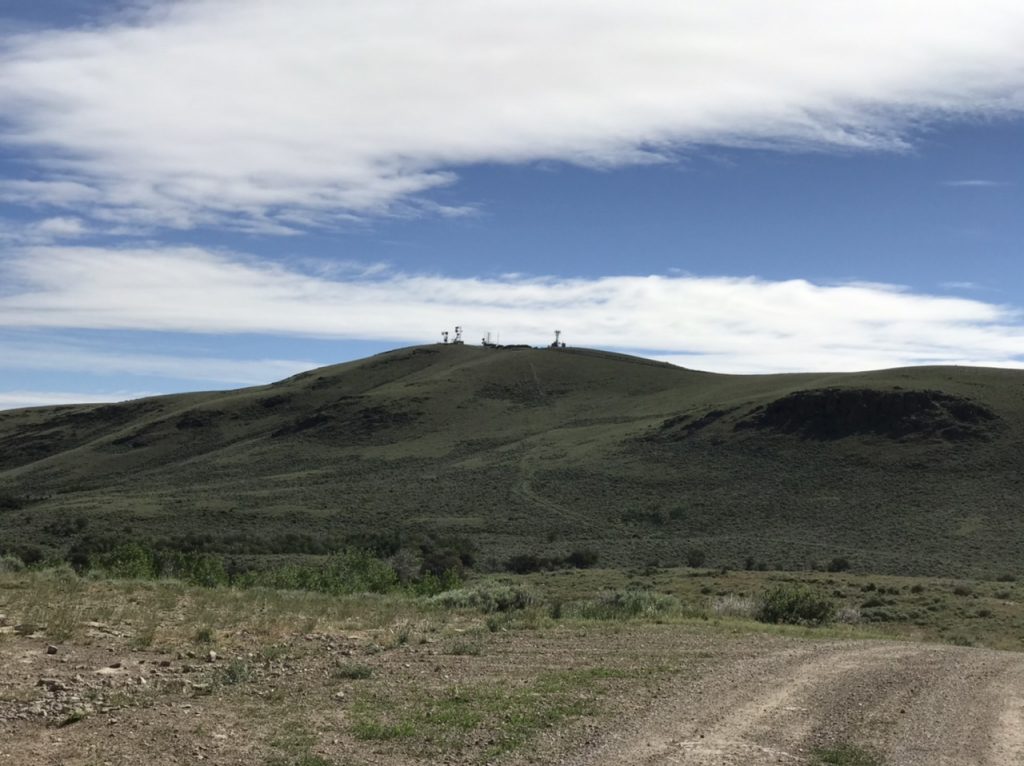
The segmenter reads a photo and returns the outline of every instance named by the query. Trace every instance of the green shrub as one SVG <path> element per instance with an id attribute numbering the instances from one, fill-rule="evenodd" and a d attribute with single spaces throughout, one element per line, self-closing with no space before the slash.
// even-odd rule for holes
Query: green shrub
<path id="1" fill-rule="evenodd" d="M 446 608 L 459 609 L 475 609 L 484 613 L 505 612 L 525 609 L 538 603 L 536 596 L 529 590 L 519 585 L 512 585 L 494 582 L 482 582 L 472 587 L 451 590 L 430 598 L 430 603 Z"/>
<path id="2" fill-rule="evenodd" d="M 686 552 L 686 563 L 689 568 L 698 568 L 704 565 L 707 556 L 703 550 L 696 548 L 692 548 Z"/>
<path id="3" fill-rule="evenodd" d="M 781 623 L 790 624 L 819 625 L 831 621 L 835 614 L 835 606 L 831 601 L 805 586 L 799 585 L 781 585 L 763 594 L 757 614 L 757 620 L 766 623 L 777 624 Z"/>
<path id="4" fill-rule="evenodd" d="M 150 579 L 158 576 L 158 564 L 153 552 L 135 543 L 127 543 L 119 546 L 108 552 L 95 555 L 90 561 L 92 568 L 99 569 L 108 576 L 116 578 L 133 579 Z"/>
<path id="5" fill-rule="evenodd" d="M 15 495 L 5 492 L 0 492 L 0 512 L 18 510 L 24 507 L 25 503 L 23 499 Z"/>
<path id="6" fill-rule="evenodd" d="M 550 567 L 551 561 L 532 554 L 522 554 L 511 557 L 506 563 L 505 568 L 509 571 L 518 574 L 526 574 L 543 570 Z"/>
<path id="7" fill-rule="evenodd" d="M 462 582 L 459 570 L 453 568 L 445 571 L 439 576 L 429 572 L 423 575 L 408 586 L 412 593 L 419 596 L 433 596 L 457 588 Z"/>
<path id="8" fill-rule="evenodd" d="M 844 557 L 836 557 L 831 559 L 827 565 L 827 571 L 832 572 L 839 572 L 848 571 L 851 567 L 850 561 Z"/>
<path id="9" fill-rule="evenodd" d="M 238 577 L 235 583 L 243 587 L 264 587 L 280 589 L 316 591 L 337 595 L 361 593 L 384 593 L 397 589 L 399 585 L 397 572 L 389 565 L 366 550 L 350 549 L 333 556 L 320 566 L 292 565 L 262 571 L 248 572 Z"/>
<path id="10" fill-rule="evenodd" d="M 578 569 L 589 568 L 594 566 L 598 563 L 599 556 L 597 552 L 590 549 L 578 549 L 571 552 L 564 560 L 565 564 Z"/>
<path id="11" fill-rule="evenodd" d="M 11 555 L 0 556 L 0 574 L 19 572 L 25 568 L 25 564 L 19 557 Z"/>
<path id="12" fill-rule="evenodd" d="M 194 585 L 209 587 L 228 584 L 229 578 L 221 558 L 208 554 L 192 552 L 188 553 L 170 552 L 157 555 L 157 565 L 162 575 L 172 577 Z"/>

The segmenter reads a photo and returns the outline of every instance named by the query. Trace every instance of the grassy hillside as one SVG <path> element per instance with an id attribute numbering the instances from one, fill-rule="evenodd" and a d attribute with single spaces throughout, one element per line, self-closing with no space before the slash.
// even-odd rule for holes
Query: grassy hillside
<path id="1" fill-rule="evenodd" d="M 1024 515 L 1021 504 L 1024 469 L 1024 373 L 996 369 L 923 367 L 865 373 L 756 376 L 716 376 L 622 355 L 579 349 L 491 349 L 453 345 L 408 348 L 310 372 L 265 387 L 149 398 L 121 404 L 39 408 L 0 413 L 0 545 L 66 550 L 83 537 L 165 538 L 190 534 L 208 550 L 295 553 L 369 535 L 433 533 L 472 539 L 482 564 L 499 564 L 516 553 L 561 556 L 574 549 L 593 548 L 605 565 L 676 564 L 697 549 L 714 565 L 796 568 L 845 556 L 855 569 L 900 574 L 995 576 L 1020 572 L 1024 563 Z"/>

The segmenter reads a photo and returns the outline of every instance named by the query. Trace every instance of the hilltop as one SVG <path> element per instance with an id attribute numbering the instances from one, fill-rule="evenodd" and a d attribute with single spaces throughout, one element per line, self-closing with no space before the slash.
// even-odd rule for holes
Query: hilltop
<path id="1" fill-rule="evenodd" d="M 315 542 L 431 534 L 473 541 L 480 564 L 498 565 L 511 555 L 563 556 L 571 550 L 593 549 L 605 565 L 675 564 L 698 550 L 710 565 L 797 568 L 845 557 L 855 569 L 902 574 L 994 576 L 1018 570 L 1024 558 L 1024 516 L 1020 504 L 1024 467 L 1024 372 L 983 368 L 923 367 L 849 374 L 718 375 L 618 354 L 583 349 L 495 349 L 457 345 L 432 345 L 400 349 L 254 388 L 156 397 L 114 404 L 35 408 L 0 413 L 0 539 L 6 547 L 29 546 L 63 553 L 89 535 L 156 539 L 189 536 L 209 551 L 303 553 Z"/>

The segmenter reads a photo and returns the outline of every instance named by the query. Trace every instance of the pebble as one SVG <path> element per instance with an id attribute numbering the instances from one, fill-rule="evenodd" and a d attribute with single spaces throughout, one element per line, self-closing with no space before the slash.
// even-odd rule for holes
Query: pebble
<path id="1" fill-rule="evenodd" d="M 207 657 L 207 661 L 212 663 L 216 661 L 218 657 L 217 653 L 213 650 L 209 650 Z"/>
<path id="2" fill-rule="evenodd" d="M 48 645 L 46 648 L 46 654 L 51 655 L 56 655 L 58 652 L 58 648 L 54 645 Z"/>

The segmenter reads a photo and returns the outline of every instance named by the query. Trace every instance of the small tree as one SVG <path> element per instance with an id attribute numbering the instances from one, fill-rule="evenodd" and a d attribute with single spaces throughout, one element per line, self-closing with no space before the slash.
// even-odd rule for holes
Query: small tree
<path id="1" fill-rule="evenodd" d="M 686 552 L 686 562 L 688 567 L 693 568 L 698 568 L 704 565 L 707 556 L 703 550 L 696 548 L 692 548 Z"/>

